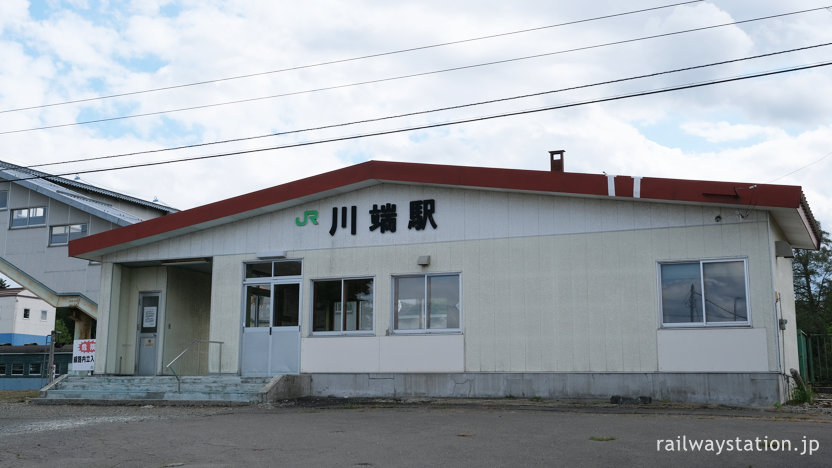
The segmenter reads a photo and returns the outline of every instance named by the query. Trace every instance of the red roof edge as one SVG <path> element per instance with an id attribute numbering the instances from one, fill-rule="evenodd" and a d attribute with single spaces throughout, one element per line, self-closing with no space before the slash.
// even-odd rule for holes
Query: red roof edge
<path id="1" fill-rule="evenodd" d="M 760 207 L 797 208 L 805 206 L 809 220 L 814 221 L 800 187 L 792 186 L 655 178 L 639 178 L 593 174 L 476 167 L 377 161 L 369 161 L 171 214 L 69 242 L 69 255 L 75 257 L 191 227 L 287 201 L 372 180 L 431 185 L 444 185 L 503 190 L 573 194 L 583 196 L 614 196 L 620 198 L 639 198 L 663 201 L 741 205 L 751 208 Z M 815 221 L 812 229 L 819 231 Z"/>

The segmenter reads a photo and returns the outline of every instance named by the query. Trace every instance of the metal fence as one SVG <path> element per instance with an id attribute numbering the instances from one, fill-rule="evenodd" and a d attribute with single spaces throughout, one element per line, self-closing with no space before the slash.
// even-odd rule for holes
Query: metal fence
<path id="1" fill-rule="evenodd" d="M 832 383 L 832 334 L 808 334 L 798 329 L 798 346 L 800 365 L 800 373 L 807 382 L 814 384 L 822 383 L 827 384 Z"/>

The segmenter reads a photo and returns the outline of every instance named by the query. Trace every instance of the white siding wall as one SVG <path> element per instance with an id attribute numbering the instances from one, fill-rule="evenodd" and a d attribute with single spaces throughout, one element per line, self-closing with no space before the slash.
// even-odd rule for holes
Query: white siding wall
<path id="1" fill-rule="evenodd" d="M 114 225 L 79 210 L 17 185 L 6 183 L 0 185 L 0 189 L 9 189 L 9 209 L 0 210 L 0 256 L 51 289 L 59 293 L 80 293 L 97 303 L 100 292 L 101 278 L 101 265 L 90 265 L 87 260 L 68 257 L 67 245 L 49 246 L 49 226 L 88 223 L 89 233 L 97 233 L 112 229 Z M 9 229 L 11 209 L 32 207 L 45 206 L 47 221 L 45 226 L 19 229 Z"/>
<path id="2" fill-rule="evenodd" d="M 748 263 L 751 327 L 772 335 L 772 268 L 768 218 L 765 213 L 753 211 L 741 219 L 732 210 L 625 200 L 604 200 L 426 187 L 383 185 L 206 230 L 113 254 L 106 261 L 119 262 L 213 256 L 211 337 L 232 344 L 224 350 L 224 371 L 228 361 L 236 367 L 240 325 L 242 261 L 255 261 L 257 252 L 287 250 L 290 257 L 304 259 L 304 300 L 302 324 L 302 370 L 306 372 L 344 370 L 382 371 L 388 369 L 383 353 L 412 352 L 414 346 L 444 355 L 445 359 L 434 359 L 438 370 L 495 371 L 659 371 L 659 333 L 663 334 L 668 356 L 680 355 L 681 347 L 673 348 L 673 335 L 706 338 L 709 330 L 660 330 L 657 262 L 714 258 L 746 258 Z M 390 336 L 391 276 L 422 272 L 462 272 L 463 336 Z M 310 337 L 311 279 L 366 275 L 375 277 L 375 335 L 371 337 Z M 435 199 L 437 228 L 419 232 L 407 230 L 409 200 Z M 398 204 L 398 229 L 396 233 L 369 232 L 369 207 L 386 202 Z M 349 226 L 330 237 L 331 207 L 358 206 L 357 236 L 349 235 Z M 751 339 L 746 342 L 760 349 L 744 350 L 764 357 L 767 369 L 775 370 L 773 343 Z M 319 225 L 295 226 L 295 219 L 311 208 L 319 211 Z M 424 269 L 415 263 L 420 255 L 431 255 L 431 265 Z M 344 353 L 335 358 L 325 359 L 339 348 Z M 418 370 L 404 363 L 405 370 Z"/>

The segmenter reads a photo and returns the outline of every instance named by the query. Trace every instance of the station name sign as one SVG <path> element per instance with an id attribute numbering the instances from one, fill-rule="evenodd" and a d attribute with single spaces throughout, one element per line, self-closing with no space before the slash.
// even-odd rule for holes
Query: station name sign
<path id="1" fill-rule="evenodd" d="M 369 231 L 373 232 L 377 231 L 382 234 L 387 233 L 393 233 L 397 232 L 398 216 L 397 205 L 393 203 L 384 203 L 382 204 L 373 204 L 371 209 L 367 210 L 369 218 Z M 433 198 L 432 199 L 409 201 L 409 216 L 407 226 L 408 230 L 425 230 L 429 225 L 433 230 L 437 229 L 437 224 L 434 215 L 436 211 L 436 202 Z M 331 213 L 331 222 L 329 232 L 331 236 L 335 236 L 339 229 L 346 230 L 348 227 L 351 235 L 356 235 L 358 220 L 358 208 L 355 204 L 350 206 L 333 207 Z M 296 217 L 295 222 L 296 226 L 318 225 L 320 216 L 318 210 L 308 210 L 303 212 L 303 217 Z"/>

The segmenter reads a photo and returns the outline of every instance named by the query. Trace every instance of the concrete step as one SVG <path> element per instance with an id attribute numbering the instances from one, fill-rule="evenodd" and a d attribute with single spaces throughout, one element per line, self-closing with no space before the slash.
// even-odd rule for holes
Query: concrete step
<path id="1" fill-rule="evenodd" d="M 137 401 L 243 402 L 248 403 L 260 402 L 263 398 L 261 392 L 270 384 L 271 378 L 242 378 L 238 376 L 227 376 L 183 377 L 179 386 L 175 377 L 169 376 L 138 377 L 130 376 L 67 376 L 42 392 L 39 400 L 50 401 L 75 402 L 108 401 L 118 402 Z"/>

